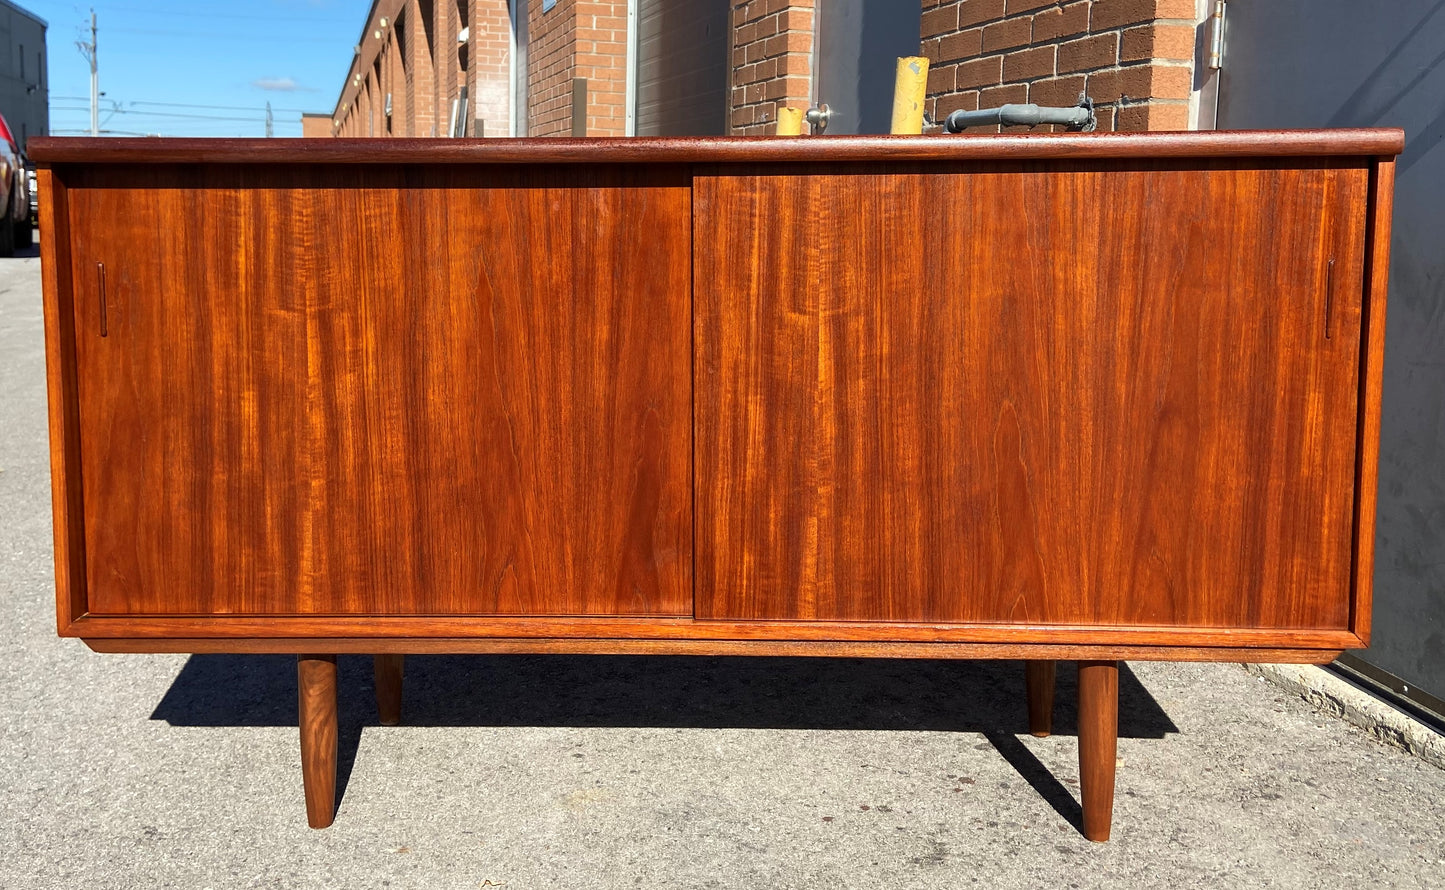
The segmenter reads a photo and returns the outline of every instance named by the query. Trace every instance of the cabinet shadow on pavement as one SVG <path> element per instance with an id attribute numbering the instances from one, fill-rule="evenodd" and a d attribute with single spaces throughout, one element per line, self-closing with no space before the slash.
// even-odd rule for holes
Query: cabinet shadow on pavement
<path id="1" fill-rule="evenodd" d="M 1073 795 L 1016 737 L 1027 732 L 1023 663 L 1010 661 L 674 656 L 418 656 L 406 657 L 402 723 L 411 726 L 527 726 L 877 730 L 978 732 L 1066 819 L 1078 827 L 1082 813 Z M 297 722 L 297 672 L 295 656 L 210 654 L 190 656 L 150 718 L 192 727 L 294 726 Z M 344 792 L 365 726 L 378 726 L 370 656 L 340 656 L 338 660 L 339 752 L 337 802 Z M 1125 663 L 1119 671 L 1119 736 L 1126 738 L 1159 738 L 1178 729 Z M 1067 662 L 1058 671 L 1053 734 L 1077 734 L 1077 674 Z"/>

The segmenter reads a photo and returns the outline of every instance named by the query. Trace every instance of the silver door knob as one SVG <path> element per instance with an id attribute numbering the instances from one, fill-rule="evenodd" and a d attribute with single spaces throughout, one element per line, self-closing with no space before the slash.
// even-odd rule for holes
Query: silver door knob
<path id="1" fill-rule="evenodd" d="M 820 132 L 825 131 L 829 119 L 833 113 L 827 104 L 820 104 L 807 110 L 805 114 L 806 121 L 816 130 Z"/>

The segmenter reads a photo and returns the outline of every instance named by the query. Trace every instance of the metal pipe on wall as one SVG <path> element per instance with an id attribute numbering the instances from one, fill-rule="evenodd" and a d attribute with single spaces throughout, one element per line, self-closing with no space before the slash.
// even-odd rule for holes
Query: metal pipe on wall
<path id="1" fill-rule="evenodd" d="M 1011 125 L 1034 126 L 1049 124 L 1066 126 L 1076 129 L 1090 129 L 1096 118 L 1091 105 L 1087 104 L 1068 108 L 1045 107 L 1033 104 L 1007 104 L 1000 107 L 973 111 L 957 110 L 948 115 L 944 123 L 945 132 L 958 133 L 969 127 L 989 125 Z"/>

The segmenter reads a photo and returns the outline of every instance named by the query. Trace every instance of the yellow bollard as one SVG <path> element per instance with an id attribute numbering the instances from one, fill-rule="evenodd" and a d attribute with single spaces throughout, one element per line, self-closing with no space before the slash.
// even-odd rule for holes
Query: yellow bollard
<path id="1" fill-rule="evenodd" d="M 929 62 L 925 57 L 900 57 L 897 61 L 895 88 L 891 127 L 891 134 L 922 134 L 924 103 Z"/>
<path id="2" fill-rule="evenodd" d="M 779 107 L 777 111 L 777 117 L 775 135 L 780 136 L 801 136 L 804 116 L 802 109 L 785 107 Z"/>

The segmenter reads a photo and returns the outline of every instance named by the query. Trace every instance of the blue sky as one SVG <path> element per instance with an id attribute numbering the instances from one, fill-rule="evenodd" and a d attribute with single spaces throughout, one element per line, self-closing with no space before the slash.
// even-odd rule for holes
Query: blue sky
<path id="1" fill-rule="evenodd" d="M 370 2 L 366 0 L 245 0 L 233 3 L 207 0 L 118 0 L 79 4 L 60 0 L 14 0 L 48 23 L 47 48 L 52 134 L 71 135 L 89 131 L 89 66 L 74 42 L 87 37 L 90 8 L 97 14 L 102 129 L 125 135 L 264 137 L 265 105 L 271 102 L 275 137 L 300 137 L 300 111 L 330 113 L 346 75 Z"/>

